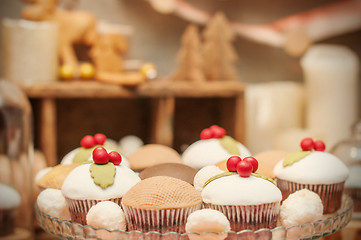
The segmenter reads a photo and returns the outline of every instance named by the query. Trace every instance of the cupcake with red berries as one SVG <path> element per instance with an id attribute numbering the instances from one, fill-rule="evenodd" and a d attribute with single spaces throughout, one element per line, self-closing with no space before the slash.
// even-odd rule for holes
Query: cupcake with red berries
<path id="1" fill-rule="evenodd" d="M 255 158 L 250 156 L 242 159 L 238 156 L 231 156 L 227 162 L 228 171 L 214 176 L 209 179 L 205 182 L 204 187 L 201 193 L 205 207 L 214 209 L 223 213 L 230 220 L 231 230 L 237 232 L 245 229 L 256 230 L 262 228 L 276 228 L 280 205 L 282 198 L 281 192 L 277 187 L 275 182 L 271 179 L 256 173 L 258 166 L 258 162 Z"/>
<path id="2" fill-rule="evenodd" d="M 230 136 L 228 136 L 225 129 L 217 125 L 213 125 L 210 127 L 202 130 L 200 134 L 200 140 L 193 143 L 183 152 L 182 157 L 183 162 L 187 165 L 196 169 L 200 169 L 204 167 L 209 165 L 213 165 L 221 161 L 225 160 L 234 155 L 242 157 L 250 156 L 251 155 L 248 149 L 242 144 Z"/>
<path id="3" fill-rule="evenodd" d="M 140 181 L 139 176 L 129 168 L 121 164 L 122 158 L 118 152 L 113 151 L 108 153 L 106 149 L 102 147 L 98 147 L 93 150 L 92 155 L 94 162 L 81 165 L 72 170 L 64 180 L 61 191 L 67 202 L 72 221 L 77 223 L 86 224 L 86 214 L 92 206 L 101 201 L 112 201 L 120 205 L 123 195 L 132 187 Z"/>
<path id="4" fill-rule="evenodd" d="M 294 192 L 305 188 L 318 194 L 322 201 L 324 208 L 324 213 L 332 213 L 339 209 L 341 205 L 342 195 L 344 187 L 344 183 L 348 176 L 349 171 L 346 165 L 338 158 L 336 156 L 325 151 L 326 147 L 323 141 L 318 140 L 314 142 L 312 138 L 304 138 L 300 144 L 302 150 L 297 152 L 289 153 L 285 158 L 278 162 L 274 168 L 274 172 L 278 186 L 282 192 L 283 199 L 285 199 Z"/>
<path id="5" fill-rule="evenodd" d="M 74 149 L 65 155 L 61 161 L 61 164 L 80 164 L 89 163 L 93 162 L 92 155 L 93 150 L 97 147 L 101 146 L 105 148 L 106 149 L 108 153 L 112 151 L 116 151 L 120 154 L 120 152 L 116 149 L 107 143 L 108 139 L 107 139 L 106 135 L 105 135 L 101 133 L 98 133 L 93 136 L 91 135 L 87 135 L 82 138 L 80 142 L 80 147 L 78 147 Z M 126 159 L 124 155 L 121 155 L 122 157 L 122 164 L 128 167 L 129 167 L 129 163 L 127 159 Z"/>

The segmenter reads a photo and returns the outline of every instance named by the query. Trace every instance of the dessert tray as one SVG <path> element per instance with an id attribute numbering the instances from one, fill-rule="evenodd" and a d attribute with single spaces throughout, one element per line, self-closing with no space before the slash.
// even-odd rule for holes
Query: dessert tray
<path id="1" fill-rule="evenodd" d="M 235 232 L 231 231 L 223 233 L 204 233 L 200 234 L 194 233 L 186 233 L 168 232 L 166 233 L 152 232 L 145 233 L 138 231 L 109 230 L 104 228 L 97 228 L 87 225 L 83 225 L 54 217 L 46 214 L 40 211 L 37 205 L 35 207 L 37 220 L 39 224 L 45 231 L 62 239 L 95 239 L 99 240 L 112 239 L 130 240 L 141 239 L 153 240 L 168 239 L 176 240 L 211 239 L 217 240 L 226 239 L 237 239 L 268 240 L 277 240 L 317 239 L 331 234 L 343 228 L 351 221 L 353 205 L 352 199 L 347 195 L 343 195 L 342 204 L 341 208 L 336 212 L 332 214 L 328 214 L 323 216 L 322 220 L 289 227 L 284 227 L 280 225 L 272 229 L 260 229 L 256 231 L 247 230 L 243 230 L 239 232 Z"/>

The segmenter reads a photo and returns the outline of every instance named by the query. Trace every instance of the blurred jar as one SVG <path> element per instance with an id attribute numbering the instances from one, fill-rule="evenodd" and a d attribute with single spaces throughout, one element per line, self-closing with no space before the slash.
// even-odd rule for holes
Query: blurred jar
<path id="1" fill-rule="evenodd" d="M 33 230 L 34 223 L 33 218 L 32 177 L 33 142 L 32 137 L 32 110 L 28 99 L 19 88 L 9 81 L 0 79 L 0 194 L 0 239 L 11 239 L 18 240 L 33 239 L 34 235 Z"/>
<path id="2" fill-rule="evenodd" d="M 345 193 L 349 195 L 353 198 L 354 204 L 354 217 L 361 218 L 361 120 L 360 120 L 352 126 L 352 133 L 350 138 L 346 140 L 342 141 L 337 144 L 331 149 L 331 153 L 337 156 L 348 166 L 350 171 L 349 176 L 345 183 Z"/>

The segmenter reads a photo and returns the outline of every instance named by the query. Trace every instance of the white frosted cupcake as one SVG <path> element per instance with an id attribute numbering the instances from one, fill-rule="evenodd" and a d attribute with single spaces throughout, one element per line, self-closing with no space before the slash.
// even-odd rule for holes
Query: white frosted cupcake
<path id="1" fill-rule="evenodd" d="M 103 156 L 108 156 L 106 150 L 101 147 L 95 149 L 93 155 L 95 163 L 81 165 L 70 172 L 64 181 L 62 187 L 62 192 L 67 201 L 72 221 L 77 222 L 82 224 L 86 224 L 86 215 L 90 208 L 97 203 L 104 200 L 112 201 L 120 205 L 123 195 L 133 186 L 140 181 L 140 179 L 137 174 L 127 167 L 119 164 L 118 162 L 107 159 L 103 161 Z M 97 157 L 94 154 L 100 152 Z"/>
<path id="2" fill-rule="evenodd" d="M 93 136 L 89 135 L 84 136 L 81 140 L 80 143 L 81 146 L 74 149 L 65 155 L 62 159 L 60 163 L 61 164 L 74 164 L 72 163 L 79 164 L 89 163 L 93 162 L 92 153 L 95 148 L 101 146 L 105 148 L 108 152 L 108 153 L 112 151 L 117 151 L 122 157 L 122 164 L 128 167 L 129 167 L 129 162 L 127 158 L 122 154 L 111 144 L 107 144 L 109 141 L 105 135 L 100 133 L 98 133 Z"/>
<path id="3" fill-rule="evenodd" d="M 223 212 L 230 221 L 232 231 L 240 231 L 246 229 L 256 230 L 262 228 L 273 228 L 276 226 L 279 212 L 280 203 L 282 199 L 281 191 L 277 187 L 274 181 L 270 179 L 255 173 L 258 167 L 250 163 L 246 163 L 246 159 L 242 159 L 233 156 L 227 161 L 229 162 L 233 159 L 239 159 L 233 162 L 234 168 L 229 166 L 233 164 L 227 164 L 228 169 L 232 172 L 225 172 L 218 175 L 214 176 L 207 181 L 201 193 L 204 204 L 206 208 L 211 208 Z M 253 158 L 255 162 L 257 161 Z"/>
<path id="4" fill-rule="evenodd" d="M 251 155 L 248 149 L 242 144 L 231 137 L 226 135 L 226 131 L 222 128 L 218 126 L 214 125 L 209 128 L 203 129 L 200 135 L 201 139 L 193 143 L 184 151 L 182 155 L 182 159 L 185 164 L 197 169 L 210 165 L 214 165 L 221 161 L 226 160 L 230 157 L 236 155 L 243 157 L 249 156 Z"/>
<path id="5" fill-rule="evenodd" d="M 307 138 L 301 141 L 301 145 L 303 151 L 288 154 L 284 159 L 277 163 L 274 168 L 274 172 L 278 187 L 282 190 L 283 199 L 285 199 L 292 193 L 298 190 L 306 188 L 318 194 L 323 202 L 324 208 L 324 213 L 332 213 L 339 209 L 341 205 L 344 183 L 348 176 L 349 171 L 345 164 L 337 157 L 327 152 L 324 152 L 325 148 L 324 144 L 322 142 L 318 144 L 324 145 L 321 148 L 315 147 L 318 143 L 314 144 L 312 139 Z"/>

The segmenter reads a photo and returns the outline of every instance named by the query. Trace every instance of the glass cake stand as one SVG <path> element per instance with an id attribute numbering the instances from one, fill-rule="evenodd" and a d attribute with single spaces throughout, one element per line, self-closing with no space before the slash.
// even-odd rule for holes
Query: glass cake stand
<path id="1" fill-rule="evenodd" d="M 145 233 L 138 231 L 109 230 L 104 228 L 97 228 L 87 225 L 83 225 L 54 217 L 46 214 L 40 211 L 37 205 L 35 207 L 37 220 L 39 224 L 45 231 L 62 239 L 91 239 L 108 240 L 112 239 L 131 240 L 145 239 L 148 240 L 166 240 L 211 239 L 217 240 L 225 239 L 270 240 L 280 240 L 317 239 L 331 234 L 341 229 L 347 225 L 352 218 L 353 200 L 347 195 L 343 195 L 342 204 L 341 208 L 336 212 L 332 214 L 328 214 L 323 216 L 322 220 L 289 227 L 278 226 L 272 229 L 260 229 L 256 231 L 246 230 L 235 232 L 231 231 L 223 233 L 204 233 L 200 234 L 192 233 L 184 233 L 182 234 L 174 232 L 163 233 L 155 232 L 149 232 Z"/>

